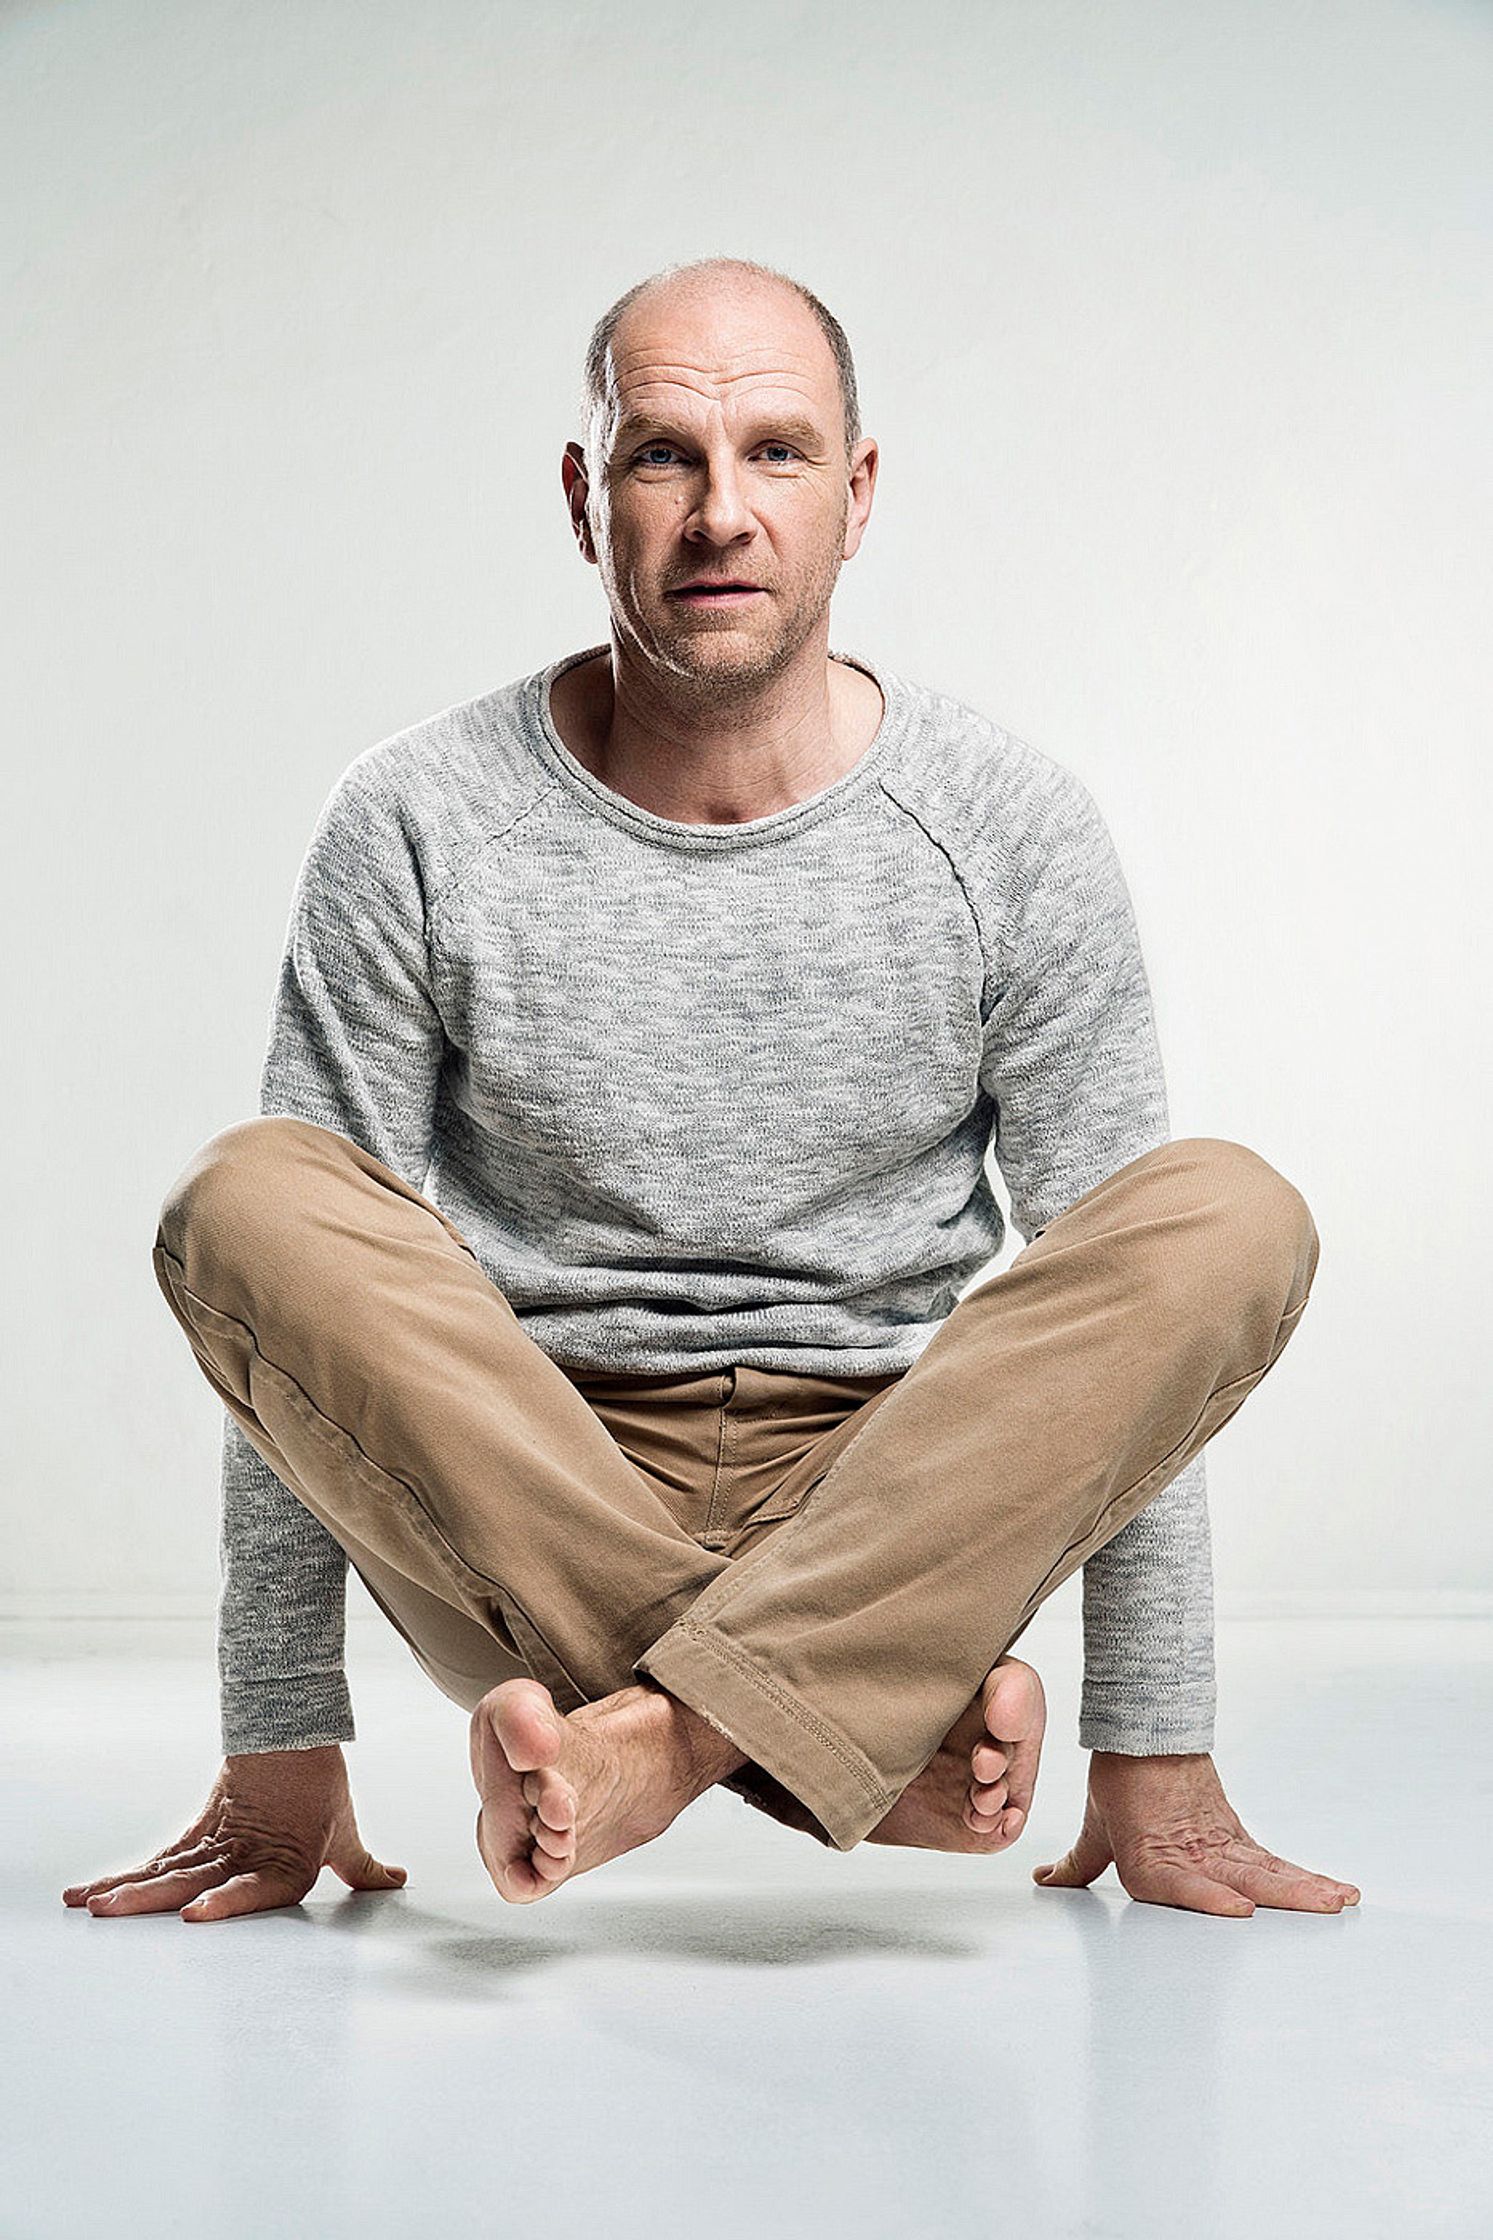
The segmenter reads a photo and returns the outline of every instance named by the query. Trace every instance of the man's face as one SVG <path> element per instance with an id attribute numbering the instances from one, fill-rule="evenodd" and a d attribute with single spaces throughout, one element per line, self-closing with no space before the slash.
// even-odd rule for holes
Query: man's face
<path id="1" fill-rule="evenodd" d="M 847 459 L 841 396 L 834 357 L 810 310 L 786 289 L 718 282 L 709 288 L 659 288 L 624 313 L 613 342 L 614 395 L 591 433 L 593 482 L 571 468 L 584 464 L 578 445 L 568 447 L 566 481 L 583 548 L 600 566 L 615 629 L 649 663 L 712 700 L 752 691 L 785 668 L 824 619 L 840 566 L 858 547 L 875 479 L 876 445 L 864 438 Z M 751 588 L 701 596 L 684 588 L 700 580 Z"/>

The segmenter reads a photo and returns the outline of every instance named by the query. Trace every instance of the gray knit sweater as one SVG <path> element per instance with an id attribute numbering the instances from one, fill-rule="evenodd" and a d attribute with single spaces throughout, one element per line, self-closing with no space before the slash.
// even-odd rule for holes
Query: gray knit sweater
<path id="1" fill-rule="evenodd" d="M 1005 1226 L 988 1165 L 997 1165 L 1024 1241 L 1110 1173 L 1171 1133 L 1150 993 L 1128 890 L 1100 809 L 1077 776 L 960 701 L 848 654 L 881 685 L 886 710 L 873 744 L 837 782 L 785 810 L 730 826 L 664 820 L 609 788 L 568 753 L 549 716 L 549 681 L 596 646 L 421 722 L 358 755 L 326 800 L 297 882 L 270 1023 L 260 1107 L 341 1130 L 421 1189 L 453 1220 L 538 1345 L 562 1366 L 655 1372 L 743 1365 L 845 1375 L 908 1367 L 1002 1246 Z M 346 1556 L 225 1414 L 219 1648 L 225 1752 L 307 1747 L 354 1736 L 343 1663 Z M 1208 1515 L 1201 1455 L 1084 1565 L 1081 1745 L 1136 1754 L 1211 1750 L 1215 1694 Z"/>

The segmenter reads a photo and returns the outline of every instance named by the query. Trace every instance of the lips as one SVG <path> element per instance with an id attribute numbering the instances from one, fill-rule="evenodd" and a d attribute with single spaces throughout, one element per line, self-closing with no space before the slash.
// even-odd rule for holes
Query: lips
<path id="1" fill-rule="evenodd" d="M 675 588 L 669 595 L 676 598 L 714 598 L 751 596 L 757 594 L 764 587 L 732 582 L 693 584 Z"/>

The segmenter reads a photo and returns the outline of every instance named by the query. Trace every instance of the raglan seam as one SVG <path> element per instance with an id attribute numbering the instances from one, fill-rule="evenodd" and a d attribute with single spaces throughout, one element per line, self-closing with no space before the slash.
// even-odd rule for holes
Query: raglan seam
<path id="1" fill-rule="evenodd" d="M 983 1031 L 986 1016 L 984 989 L 989 985 L 992 974 L 992 954 L 980 912 L 951 843 L 934 830 L 926 815 L 894 790 L 894 781 L 884 775 L 879 781 L 879 789 L 900 813 L 910 821 L 945 860 L 958 887 L 971 922 L 982 969 L 981 1027 Z"/>

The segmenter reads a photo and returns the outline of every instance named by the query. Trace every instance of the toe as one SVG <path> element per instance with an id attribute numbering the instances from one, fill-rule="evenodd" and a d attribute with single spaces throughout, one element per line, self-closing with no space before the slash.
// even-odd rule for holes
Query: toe
<path id="1" fill-rule="evenodd" d="M 1045 1701 L 1039 1674 L 1022 1660 L 1006 1657 L 999 1660 L 987 1676 L 983 1690 L 983 1708 L 987 1732 L 996 1746 L 1009 1752 L 1013 1746 L 1041 1727 L 1045 1711 Z"/>
<path id="2" fill-rule="evenodd" d="M 977 1813 L 967 1807 L 963 1817 L 967 1827 L 986 1840 L 986 1848 L 993 1852 L 1003 1850 L 1016 1839 L 1025 1823 L 1025 1815 L 1017 1808 L 1008 1807 L 993 1813 Z"/>
<path id="3" fill-rule="evenodd" d="M 983 1693 L 984 1711 L 987 1729 L 1008 1758 L 1008 1793 L 1011 1804 L 1026 1813 L 1033 1797 L 1044 1732 L 1046 1714 L 1045 1695 L 1039 1675 L 1021 1660 L 1002 1658 L 987 1677 Z"/>
<path id="4" fill-rule="evenodd" d="M 972 1770 L 977 1779 L 988 1782 L 994 1780 L 1007 1770 L 1008 1760 L 1005 1753 L 987 1739 L 977 1744 L 972 1752 Z"/>
<path id="5" fill-rule="evenodd" d="M 558 1831 L 547 1826 L 536 1813 L 531 1818 L 532 1842 L 536 1856 L 540 1851 L 555 1859 L 568 1859 L 575 1851 L 574 1829 Z"/>
<path id="6" fill-rule="evenodd" d="M 571 1872 L 571 1857 L 557 1858 L 536 1848 L 531 1863 L 533 1873 L 547 1885 L 552 1885 L 564 1879 Z"/>
<path id="7" fill-rule="evenodd" d="M 526 1859 L 519 1859 L 508 1863 L 498 1885 L 501 1895 L 510 1903 L 527 1903 L 547 1892 L 553 1885 Z"/>
<path id="8" fill-rule="evenodd" d="M 564 1731 L 562 1717 L 548 1688 L 530 1678 L 520 1678 L 500 1684 L 482 1700 L 509 1765 L 517 1772 L 543 1771 L 553 1765 L 560 1752 Z"/>
<path id="9" fill-rule="evenodd" d="M 573 1834 L 576 1818 L 576 1796 L 571 1784 L 558 1775 L 548 1773 L 541 1779 L 538 1796 L 534 1801 L 534 1812 L 547 1827 L 558 1832 Z"/>
<path id="10" fill-rule="evenodd" d="M 1030 1806 L 1034 1793 L 1040 1756 L 1040 1737 L 1028 1743 L 1024 1743 L 1014 1754 L 1007 1786 L 1010 1802 L 1025 1812 Z"/>

